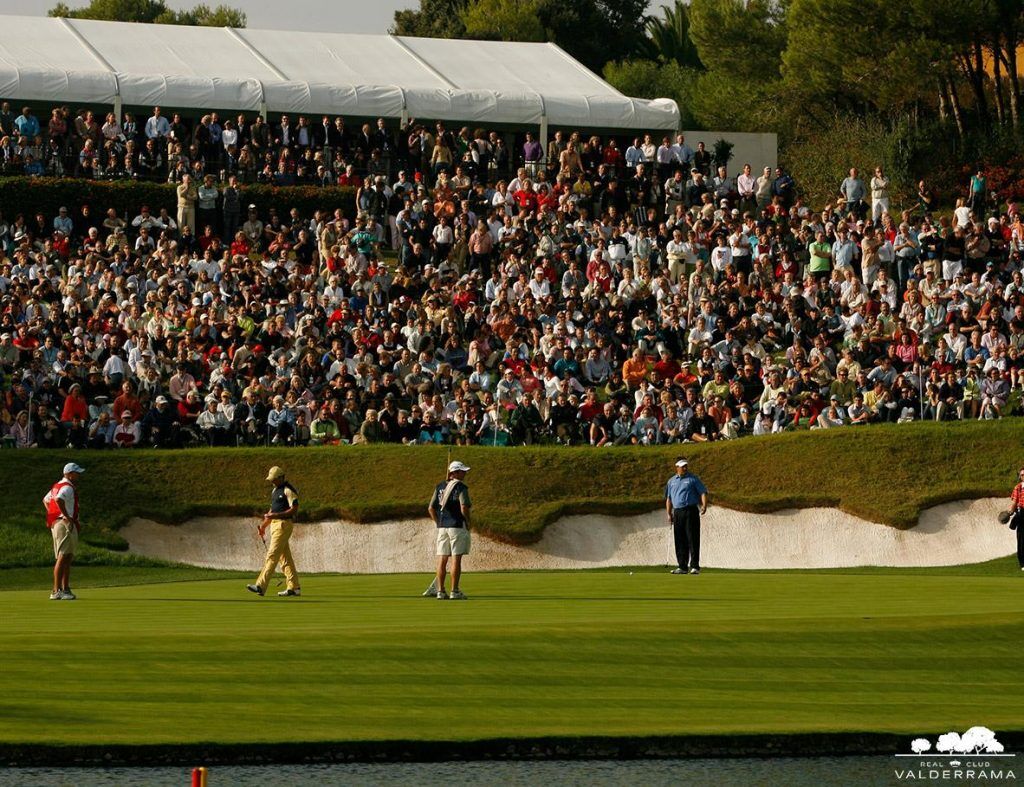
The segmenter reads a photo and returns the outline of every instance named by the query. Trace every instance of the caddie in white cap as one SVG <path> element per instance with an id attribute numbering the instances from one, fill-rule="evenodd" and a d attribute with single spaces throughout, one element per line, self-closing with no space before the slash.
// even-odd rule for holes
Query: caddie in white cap
<path id="1" fill-rule="evenodd" d="M 50 595 L 50 600 L 72 600 L 76 598 L 70 587 L 70 570 L 77 547 L 80 528 L 78 493 L 76 487 L 77 479 L 85 470 L 74 462 L 64 465 L 62 477 L 51 489 L 44 498 L 43 502 L 46 509 L 46 526 L 50 529 L 53 541 L 55 561 L 53 576 L 53 589 Z"/>
<path id="2" fill-rule="evenodd" d="M 463 555 L 469 554 L 471 543 L 470 531 L 471 505 L 468 489 L 463 480 L 471 468 L 460 461 L 451 461 L 448 466 L 447 479 L 436 486 L 428 506 L 428 513 L 437 528 L 436 550 L 438 558 L 434 582 L 424 595 L 432 594 L 438 599 L 463 600 L 467 598 L 460 588 Z M 450 560 L 451 583 L 451 596 L 444 589 Z"/>

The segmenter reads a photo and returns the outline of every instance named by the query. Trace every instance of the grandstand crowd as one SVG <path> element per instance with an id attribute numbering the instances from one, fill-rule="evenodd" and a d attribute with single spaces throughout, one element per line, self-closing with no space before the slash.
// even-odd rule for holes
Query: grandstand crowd
<path id="1" fill-rule="evenodd" d="M 557 130 L 545 149 L 531 133 L 509 145 L 504 134 L 414 122 L 396 131 L 381 121 L 350 130 L 342 118 L 221 119 L 211 112 L 189 125 L 156 109 L 146 121 L 56 108 L 47 122 L 5 103 L 0 108 L 0 167 L 7 173 L 156 178 L 177 184 L 177 212 L 139 207 L 133 216 L 76 204 L 44 216 L 32 205 L 9 206 L 0 221 L 0 433 L 6 446 L 92 448 L 189 445 L 397 443 L 650 445 L 888 422 L 998 418 L 1011 414 L 1021 397 L 1024 336 L 1024 226 L 1014 204 L 996 205 L 979 171 L 950 215 L 940 214 L 928 183 L 921 182 L 916 204 L 897 208 L 885 172 L 848 173 L 827 205 L 808 206 L 785 170 L 718 163 L 703 143 L 658 133 L 622 140 Z M 350 185 L 357 190 L 354 216 L 328 204 L 313 214 L 260 212 L 246 200 L 247 183 Z"/>

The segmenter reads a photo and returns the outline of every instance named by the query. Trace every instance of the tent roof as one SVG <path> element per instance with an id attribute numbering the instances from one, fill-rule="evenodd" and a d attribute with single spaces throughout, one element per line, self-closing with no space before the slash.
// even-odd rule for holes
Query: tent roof
<path id="1" fill-rule="evenodd" d="M 118 95 L 124 104 L 259 111 L 264 103 L 269 111 L 399 117 L 404 109 L 412 117 L 492 123 L 537 124 L 545 114 L 550 124 L 623 129 L 675 129 L 679 123 L 679 109 L 671 99 L 642 100 L 624 96 L 553 44 L 431 39 L 390 36 L 155 25 L 41 17 L 0 16 L 0 96 L 17 99 L 112 104 Z"/>

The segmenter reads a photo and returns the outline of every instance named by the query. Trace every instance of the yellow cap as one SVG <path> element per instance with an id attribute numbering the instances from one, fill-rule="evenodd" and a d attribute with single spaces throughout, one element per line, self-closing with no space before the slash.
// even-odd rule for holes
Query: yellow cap
<path id="1" fill-rule="evenodd" d="M 269 471 L 266 480 L 269 481 L 276 481 L 284 479 L 285 475 L 284 471 L 281 467 L 277 466 L 272 466 Z"/>

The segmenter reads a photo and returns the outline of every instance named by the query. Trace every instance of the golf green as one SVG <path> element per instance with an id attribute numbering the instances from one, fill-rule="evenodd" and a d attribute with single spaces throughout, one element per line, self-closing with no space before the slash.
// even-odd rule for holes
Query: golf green
<path id="1" fill-rule="evenodd" d="M 44 587 L 1 592 L 0 743 L 56 744 L 244 743 L 385 740 L 459 740 L 533 736 L 634 736 L 730 733 L 883 732 L 922 734 L 983 724 L 997 730 L 1024 730 L 1019 648 L 1024 622 L 1024 578 L 1007 559 L 1004 572 L 960 573 L 953 571 L 715 572 L 679 578 L 658 570 L 468 574 L 463 584 L 471 600 L 463 602 L 419 598 L 429 578 L 405 575 L 305 577 L 301 599 L 258 598 L 246 592 L 241 578 L 86 588 L 80 585 L 76 602 L 49 602 Z"/>

